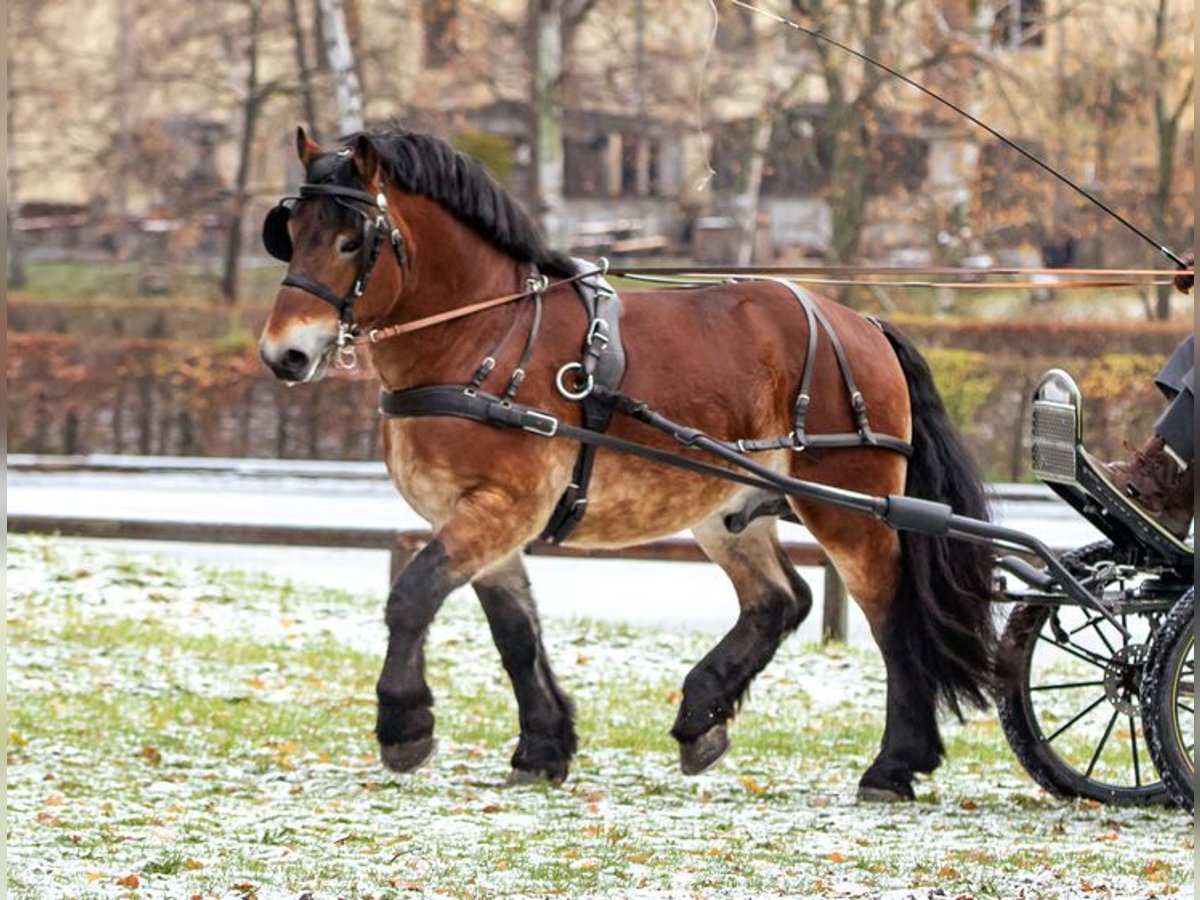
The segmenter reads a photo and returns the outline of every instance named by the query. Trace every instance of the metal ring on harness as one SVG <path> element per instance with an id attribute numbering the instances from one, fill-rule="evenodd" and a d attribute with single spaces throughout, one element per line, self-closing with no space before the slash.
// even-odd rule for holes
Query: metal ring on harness
<path id="1" fill-rule="evenodd" d="M 583 365 L 578 362 L 572 362 L 564 365 L 557 371 L 555 378 L 555 384 L 558 391 L 564 398 L 574 401 L 581 401 L 591 394 L 595 385 L 593 374 L 583 372 Z M 565 379 L 568 372 L 579 371 L 583 376 L 576 379 L 581 386 L 573 390 L 566 386 Z"/>

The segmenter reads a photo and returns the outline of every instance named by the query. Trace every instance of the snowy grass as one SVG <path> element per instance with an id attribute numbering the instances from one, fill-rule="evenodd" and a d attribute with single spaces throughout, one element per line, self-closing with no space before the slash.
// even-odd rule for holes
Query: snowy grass
<path id="1" fill-rule="evenodd" d="M 1010 897 L 1153 896 L 1192 891 L 1192 821 L 1176 812 L 1055 803 L 1020 771 L 990 713 L 945 728 L 951 758 L 907 806 L 864 805 L 854 801 L 856 779 L 872 757 L 882 725 L 883 671 L 875 654 L 789 643 L 757 682 L 733 732 L 734 750 L 713 772 L 692 780 L 678 774 L 674 742 L 667 736 L 683 675 L 712 639 L 583 622 L 553 625 L 547 638 L 557 671 L 579 707 L 581 750 L 565 788 L 502 789 L 516 730 L 516 708 L 480 611 L 467 593 L 450 597 L 431 634 L 428 657 L 441 745 L 432 763 L 414 776 L 393 776 L 377 765 L 373 737 L 373 685 L 384 646 L 378 599 L 305 589 L 242 573 L 138 564 L 107 552 L 60 548 L 54 541 L 8 538 L 8 878 L 12 897 L 311 898 L 429 896 L 888 896 Z"/>

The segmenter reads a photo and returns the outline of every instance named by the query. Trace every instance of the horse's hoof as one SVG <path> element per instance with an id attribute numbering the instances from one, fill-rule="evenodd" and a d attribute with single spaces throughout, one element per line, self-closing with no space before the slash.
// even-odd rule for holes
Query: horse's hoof
<path id="1" fill-rule="evenodd" d="M 860 784 L 857 793 L 858 800 L 865 802 L 888 803 L 906 802 L 914 800 L 915 796 L 911 788 L 905 790 L 898 788 Z"/>
<path id="2" fill-rule="evenodd" d="M 507 777 L 505 783 L 505 787 L 517 787 L 543 784 L 547 784 L 553 787 L 560 787 L 565 779 L 565 775 L 556 776 L 545 770 L 529 770 L 513 768 Z"/>
<path id="3" fill-rule="evenodd" d="M 420 767 L 432 757 L 437 745 L 436 738 L 429 736 L 402 744 L 380 745 L 380 752 L 381 760 L 385 766 L 393 772 L 402 773 L 410 772 Z"/>
<path id="4" fill-rule="evenodd" d="M 730 743 L 725 724 L 719 724 L 712 727 L 693 741 L 680 745 L 680 763 L 683 774 L 691 776 L 700 774 L 713 766 L 726 754 L 730 747 Z"/>

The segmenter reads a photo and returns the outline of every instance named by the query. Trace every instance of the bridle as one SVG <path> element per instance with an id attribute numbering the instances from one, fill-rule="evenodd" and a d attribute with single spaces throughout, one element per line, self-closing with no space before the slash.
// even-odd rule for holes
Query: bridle
<path id="1" fill-rule="evenodd" d="M 264 246 L 273 257 L 289 263 L 294 252 L 287 226 L 296 204 L 305 199 L 329 197 L 362 217 L 362 244 L 358 254 L 356 275 L 348 291 L 341 295 L 328 286 L 304 274 L 289 271 L 282 280 L 281 285 L 298 288 L 332 305 L 338 313 L 338 331 L 336 346 L 343 366 L 354 367 L 354 343 L 362 330 L 354 317 L 354 306 L 364 292 L 379 259 L 380 249 L 386 234 L 399 267 L 403 270 L 407 264 L 407 254 L 402 234 L 389 217 L 385 183 L 381 182 L 378 192 L 374 194 L 358 189 L 335 184 L 308 182 L 300 185 L 297 195 L 285 197 L 265 217 L 262 234 Z"/>

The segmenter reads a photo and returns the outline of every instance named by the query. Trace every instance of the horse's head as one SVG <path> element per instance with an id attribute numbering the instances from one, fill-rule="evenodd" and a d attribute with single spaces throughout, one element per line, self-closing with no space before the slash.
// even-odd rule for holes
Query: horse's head
<path id="1" fill-rule="evenodd" d="M 296 196 L 286 198 L 268 213 L 263 225 L 263 242 L 270 255 L 290 263 L 258 346 L 263 360 L 277 377 L 288 382 L 309 382 L 323 377 L 337 352 L 352 354 L 354 338 L 363 326 L 380 322 L 399 299 L 405 266 L 405 246 L 396 212 L 388 208 L 387 189 L 379 154 L 368 135 L 359 135 L 352 144 L 332 152 L 325 151 L 298 128 L 297 151 L 307 177 Z"/>

